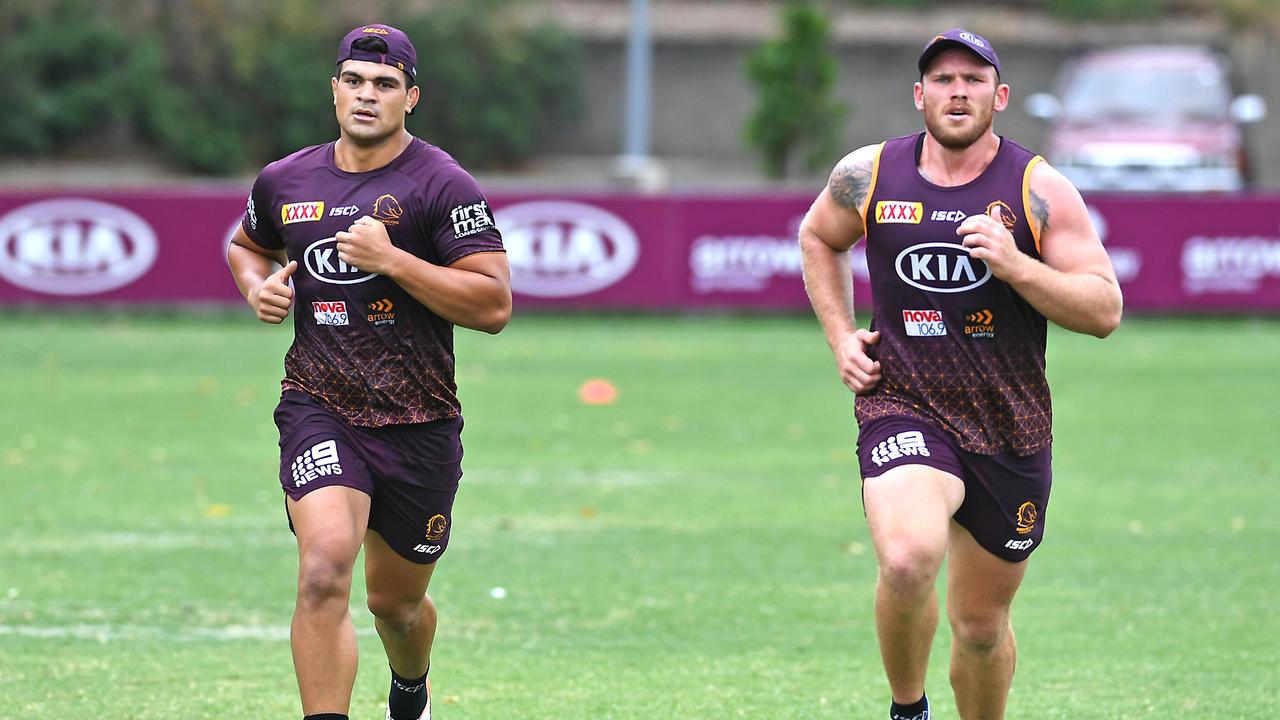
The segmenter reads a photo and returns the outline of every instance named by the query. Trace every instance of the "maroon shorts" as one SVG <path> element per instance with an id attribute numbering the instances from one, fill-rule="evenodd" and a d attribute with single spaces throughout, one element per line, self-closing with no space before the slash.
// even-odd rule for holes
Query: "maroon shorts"
<path id="1" fill-rule="evenodd" d="M 452 528 L 451 511 L 462 471 L 461 416 L 427 423 L 372 428 L 351 426 L 344 419 L 329 412 L 303 392 L 285 390 L 273 416 L 280 433 L 280 482 L 285 493 L 296 501 L 317 488 L 338 485 L 356 489 L 371 496 L 368 528 L 377 531 L 393 550 L 417 564 L 431 564 L 445 553 Z"/>
<path id="2" fill-rule="evenodd" d="M 964 482 L 965 498 L 953 518 L 972 535 L 981 546 L 1000 558 L 1013 562 L 1024 561 L 1042 540 L 1052 478 L 1050 447 L 1024 457 L 1008 452 L 992 455 L 975 454 L 962 449 L 952 437 L 925 421 L 904 417 L 888 417 L 874 420 L 859 429 L 858 454 L 861 474 L 864 479 L 877 476 L 900 465 L 925 465 L 957 476 Z"/>

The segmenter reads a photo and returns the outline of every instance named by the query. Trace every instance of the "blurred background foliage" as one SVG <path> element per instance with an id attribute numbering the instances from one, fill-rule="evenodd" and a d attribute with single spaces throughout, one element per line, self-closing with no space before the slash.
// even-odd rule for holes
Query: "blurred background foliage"
<path id="1" fill-rule="evenodd" d="M 145 156 L 184 171 L 215 176 L 248 172 L 306 145 L 330 141 L 337 134 L 327 95 L 337 41 L 349 28 L 376 17 L 409 31 L 420 51 L 420 83 L 426 100 L 408 123 L 410 130 L 451 152 L 470 168 L 516 168 L 533 155 L 554 127 L 571 127 L 580 115 L 585 41 L 560 27 L 529 21 L 518 6 L 537 4 L 537 0 L 363 0 L 358 5 L 331 0 L 6 0 L 0 3 L 0 60 L 21 78 L 18 111 L 0 115 L 0 155 L 12 158 L 92 157 L 96 152 Z M 819 153 L 843 109 L 829 98 L 831 65 L 817 49 L 806 57 L 800 44 L 785 45 L 786 32 L 817 30 L 813 24 L 782 30 L 784 39 L 762 42 L 748 70 L 760 101 L 746 138 L 774 175 L 811 151 Z M 1136 21 L 1173 16 L 1217 16 L 1237 30 L 1280 38 L 1280 0 L 989 0 L 975 9 L 1046 14 L 1071 21 Z M 842 6 L 887 11 L 956 10 L 954 0 L 823 0 L 816 7 Z M 785 88 L 797 71 L 813 82 L 798 91 Z"/>
<path id="2" fill-rule="evenodd" d="M 0 153 L 23 157 L 92 152 L 93 145 L 126 143 L 188 171 L 221 176 L 247 171 L 308 145 L 330 141 L 337 135 L 328 95 L 338 40 L 352 27 L 373 17 L 406 30 L 419 50 L 419 82 L 426 100 L 408 121 L 408 129 L 451 152 L 469 167 L 517 165 L 531 154 L 540 136 L 556 124 L 571 120 L 577 110 L 582 58 L 581 42 L 560 28 L 504 20 L 514 0 L 488 0 L 407 7 L 399 3 L 366 3 L 357 18 L 350 7 L 332 0 L 189 0 L 15 0 L 0 5 L 0 62 L 30 82 L 25 111 L 0 115 Z"/>
<path id="3" fill-rule="evenodd" d="M 829 24 L 823 11 L 810 2 L 792 0 L 779 9 L 782 36 L 762 44 L 747 60 L 746 73 L 757 94 L 757 105 L 746 121 L 745 138 L 758 154 L 765 174 L 772 178 L 783 178 L 796 168 L 810 171 L 820 168 L 836 153 L 839 127 L 846 114 L 846 108 L 834 98 L 838 64 L 829 46 Z"/>

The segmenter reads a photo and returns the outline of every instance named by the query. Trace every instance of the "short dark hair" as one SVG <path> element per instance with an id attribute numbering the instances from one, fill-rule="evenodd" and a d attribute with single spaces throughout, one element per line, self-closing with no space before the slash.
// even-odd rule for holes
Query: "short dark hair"
<path id="1" fill-rule="evenodd" d="M 359 38 L 352 42 L 352 47 L 363 51 L 384 54 L 388 53 L 388 46 L 385 40 L 375 35 L 367 35 Z M 406 87 L 412 87 L 415 83 L 413 77 L 407 72 L 401 70 L 406 79 Z M 335 77 L 339 77 L 341 73 L 341 68 L 344 60 L 335 67 Z"/>

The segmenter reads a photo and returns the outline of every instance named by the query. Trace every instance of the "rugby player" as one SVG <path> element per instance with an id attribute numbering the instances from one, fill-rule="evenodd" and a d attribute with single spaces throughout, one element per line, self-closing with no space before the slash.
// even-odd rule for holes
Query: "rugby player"
<path id="1" fill-rule="evenodd" d="M 1120 323 L 1123 299 L 1113 269 L 1076 189 L 1040 157 L 993 132 L 993 116 L 1007 107 L 1010 92 L 992 44 L 977 34 L 954 28 L 931 38 L 919 56 L 913 102 L 924 118 L 924 131 L 856 149 L 838 162 L 799 230 L 806 287 L 844 383 L 853 392 L 864 509 L 878 560 L 875 622 L 895 720 L 929 720 L 925 673 L 939 615 L 934 580 L 947 559 L 947 615 L 953 633 L 949 675 L 961 719 L 1002 718 L 1016 662 L 1010 609 L 1031 555 L 1043 540 L 1051 480 L 1051 408 L 1045 366 L 1047 320 L 1074 331 L 1106 338 Z M 869 328 L 855 323 L 849 251 L 864 235 L 874 304 Z"/>
<path id="2" fill-rule="evenodd" d="M 489 205 L 473 178 L 446 152 L 408 133 L 404 118 L 420 103 L 416 52 L 409 38 L 397 28 L 373 23 L 355 28 L 340 41 L 331 87 L 339 133 L 337 141 L 306 148 L 266 166 L 254 183 L 244 218 L 227 249 L 227 262 L 242 294 L 261 322 L 279 324 L 293 311 L 294 341 L 286 356 L 281 398 L 274 414 L 280 435 L 280 476 L 287 516 L 298 543 L 299 569 L 291 643 L 303 714 L 310 720 L 347 719 L 357 664 L 356 636 L 348 607 L 354 563 L 363 545 L 368 603 L 391 670 L 387 719 L 430 718 L 428 671 L 437 610 L 426 592 L 435 566 L 447 549 L 453 525 L 451 510 L 461 474 L 463 418 L 456 393 L 453 325 L 497 334 L 512 313 L 509 268 Z"/>

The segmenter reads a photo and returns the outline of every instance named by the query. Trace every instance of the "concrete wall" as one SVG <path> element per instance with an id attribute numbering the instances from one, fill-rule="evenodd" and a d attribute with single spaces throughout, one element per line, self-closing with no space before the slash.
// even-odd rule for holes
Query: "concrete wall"
<path id="1" fill-rule="evenodd" d="M 753 159 L 742 138 L 745 119 L 756 101 L 745 75 L 745 61 L 758 42 L 740 39 L 691 41 L 659 39 L 654 48 L 652 151 L 655 155 L 695 157 L 749 164 Z M 919 45 L 898 40 L 863 39 L 836 47 L 840 68 L 838 96 L 851 111 L 842 136 L 843 146 L 850 148 L 919 130 L 923 125 L 912 103 L 912 83 L 919 78 L 915 66 Z M 614 155 L 621 150 L 625 49 L 620 39 L 589 40 L 584 85 L 584 113 L 577 125 L 564 128 L 549 141 L 545 152 L 575 155 Z M 994 39 L 1005 69 L 1004 80 L 1012 86 L 1010 109 L 996 118 L 996 131 L 1033 149 L 1040 149 L 1045 127 L 1023 111 L 1023 99 L 1032 92 L 1052 90 L 1058 69 L 1079 47 L 1075 42 L 1022 42 Z M 1243 38 L 1230 43 L 1218 43 L 1232 55 L 1247 91 L 1264 95 L 1270 108 L 1268 118 L 1247 132 L 1260 187 L 1280 188 L 1280 72 L 1280 47 L 1261 38 Z M 1157 32 L 1147 37 L 1122 35 L 1129 42 L 1162 40 Z M 1115 39 L 1103 37 L 1102 45 Z"/>

